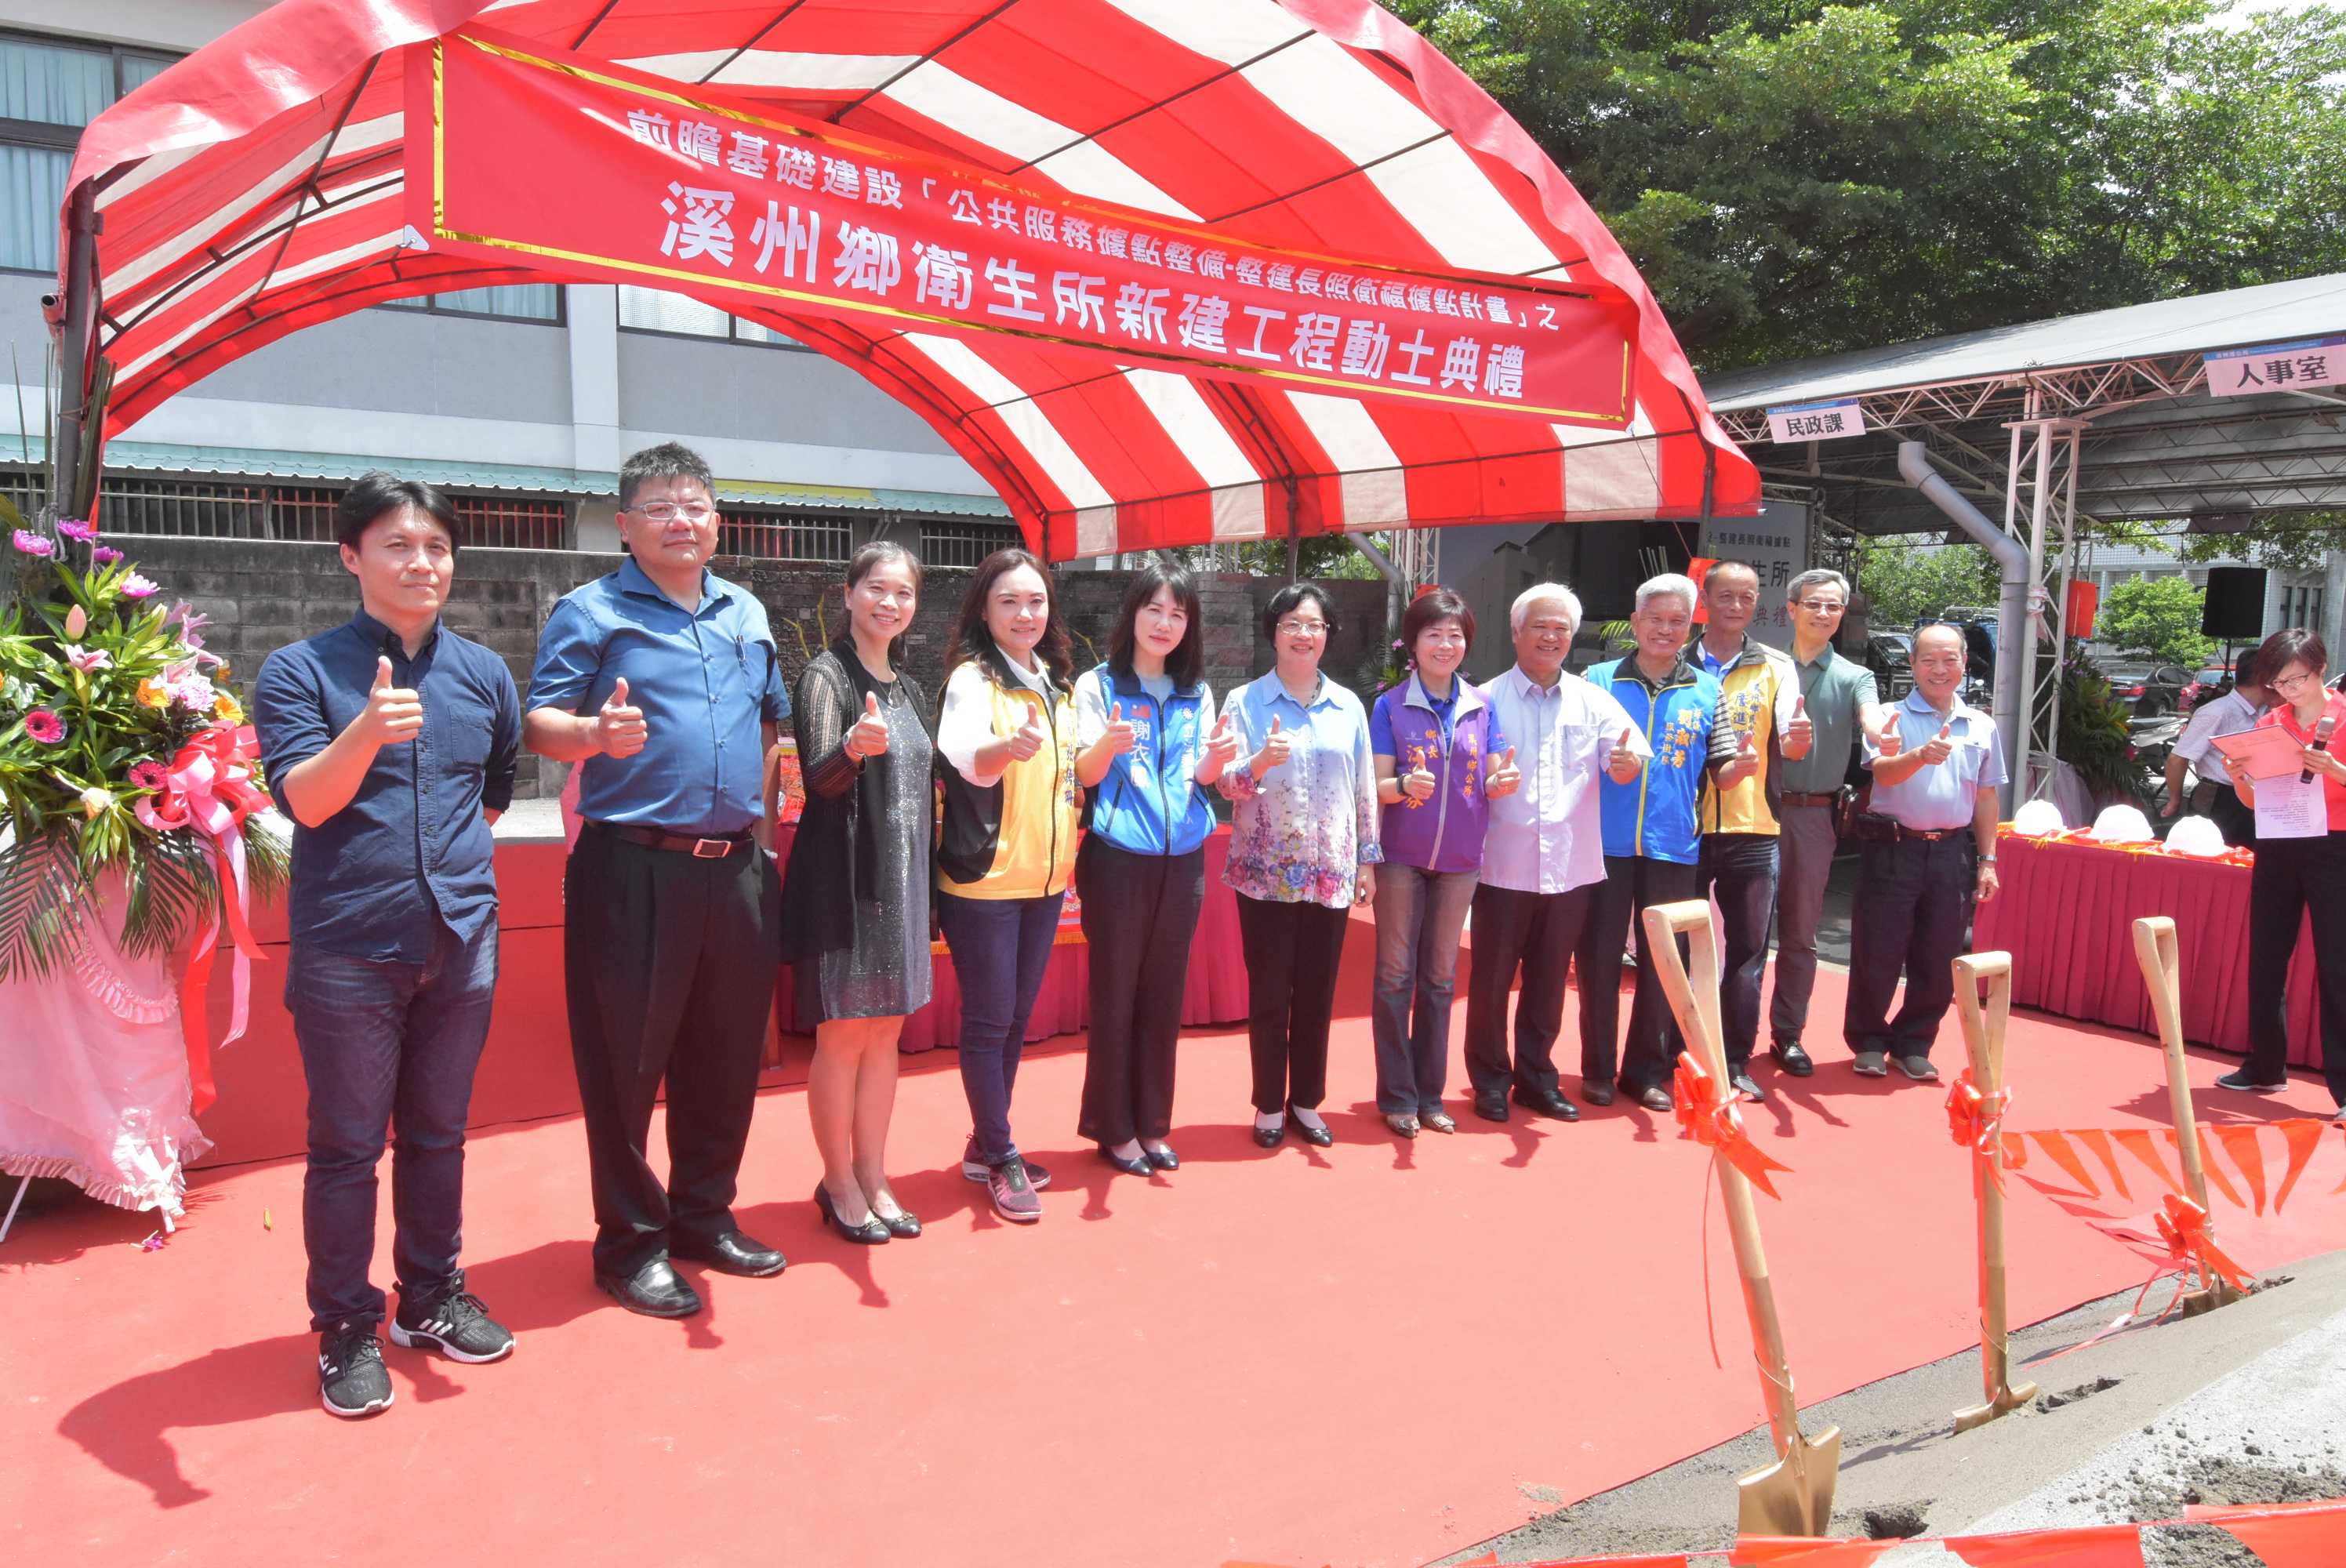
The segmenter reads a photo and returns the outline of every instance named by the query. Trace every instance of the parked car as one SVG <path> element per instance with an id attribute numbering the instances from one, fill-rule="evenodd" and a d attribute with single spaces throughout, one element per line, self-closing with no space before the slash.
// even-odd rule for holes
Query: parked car
<path id="1" fill-rule="evenodd" d="M 2195 684 L 2193 674 L 2179 666 L 2137 660 L 2110 661 L 2103 666 L 2116 697 L 2128 703 L 2134 717 L 2147 718 L 2175 712 L 2187 706 L 2182 694 Z"/>
<path id="2" fill-rule="evenodd" d="M 1864 662 L 1875 676 L 1879 691 L 1885 701 L 1902 700 L 1912 688 L 1911 660 L 1912 638 L 1909 633 L 1878 631 L 1871 634 L 1867 640 Z"/>

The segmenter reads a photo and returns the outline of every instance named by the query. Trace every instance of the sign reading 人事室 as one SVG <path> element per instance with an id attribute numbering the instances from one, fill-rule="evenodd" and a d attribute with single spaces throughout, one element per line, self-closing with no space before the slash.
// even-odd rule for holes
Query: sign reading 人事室
<path id="1" fill-rule="evenodd" d="M 2337 386 L 2346 382 L 2346 335 L 2210 352 L 2203 355 L 2209 394 L 2223 396 Z"/>
<path id="2" fill-rule="evenodd" d="M 1618 429 L 1632 415 L 1634 304 L 1610 286 L 1415 269 L 1285 251 L 1197 225 L 1015 182 L 821 122 L 800 122 L 710 91 L 470 28 L 414 46 L 407 123 L 411 225 L 431 250 L 686 292 L 717 304 L 963 337 L 1007 334 L 1046 347 L 1229 380 L 1262 378 L 1324 393 L 1406 400 Z"/>
<path id="3" fill-rule="evenodd" d="M 1772 441 L 1779 444 L 1848 437 L 1863 433 L 1866 429 L 1861 404 L 1855 398 L 1770 407 L 1766 410 Z"/>

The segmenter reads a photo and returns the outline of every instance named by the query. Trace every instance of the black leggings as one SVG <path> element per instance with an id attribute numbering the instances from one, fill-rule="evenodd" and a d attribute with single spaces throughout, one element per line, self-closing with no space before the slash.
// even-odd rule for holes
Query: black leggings
<path id="1" fill-rule="evenodd" d="M 2249 955 L 2249 1076 L 2255 1083 L 2278 1084 L 2286 1077 L 2288 974 L 2303 918 L 2310 913 L 2317 981 L 2323 1069 L 2334 1102 L 2346 1108 L 2346 831 L 2332 830 L 2320 839 L 2260 839 L 2252 872 Z"/>

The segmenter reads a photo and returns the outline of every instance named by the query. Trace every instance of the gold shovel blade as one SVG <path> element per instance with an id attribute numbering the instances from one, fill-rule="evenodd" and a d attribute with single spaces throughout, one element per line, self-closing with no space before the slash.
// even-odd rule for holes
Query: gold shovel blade
<path id="1" fill-rule="evenodd" d="M 1960 1433 L 1985 1424 L 2026 1403 L 2035 1397 L 2039 1388 L 2034 1381 L 2002 1390 L 1991 1402 L 1957 1410 L 1953 1418 L 1953 1431 Z"/>
<path id="2" fill-rule="evenodd" d="M 1739 1477 L 1739 1530 L 1740 1534 L 1821 1537 L 1828 1532 L 1837 1478 L 1841 1435 L 1837 1425 L 1805 1441 L 1781 1460 Z"/>

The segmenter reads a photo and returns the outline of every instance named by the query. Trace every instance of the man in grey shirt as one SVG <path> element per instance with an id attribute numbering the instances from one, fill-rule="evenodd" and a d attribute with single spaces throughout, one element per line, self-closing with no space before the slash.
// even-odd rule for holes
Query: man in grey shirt
<path id="1" fill-rule="evenodd" d="M 1795 1076 L 1810 1076 L 1814 1067 L 1801 1044 L 1817 965 L 1816 934 L 1838 839 L 1833 808 L 1851 760 L 1860 728 L 1878 731 L 1884 722 L 1874 677 L 1863 666 L 1835 654 L 1831 645 L 1848 605 L 1851 587 L 1841 574 L 1819 568 L 1796 575 L 1787 590 L 1794 634 L 1793 653 L 1803 710 L 1811 726 L 1812 744 L 1803 757 L 1780 762 L 1780 871 L 1777 908 L 1778 949 L 1770 1017 L 1772 1053 L 1782 1070 Z"/>

